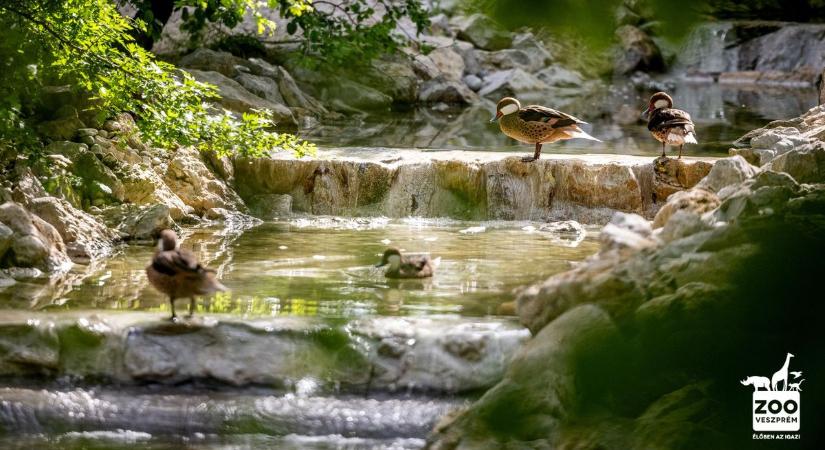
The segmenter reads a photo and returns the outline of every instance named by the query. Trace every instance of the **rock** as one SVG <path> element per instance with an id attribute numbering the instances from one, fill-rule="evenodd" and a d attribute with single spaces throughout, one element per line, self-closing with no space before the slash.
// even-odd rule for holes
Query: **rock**
<path id="1" fill-rule="evenodd" d="M 65 246 L 60 235 L 54 227 L 37 216 L 29 213 L 22 205 L 12 202 L 6 202 L 0 206 L 0 222 L 13 232 L 10 245 L 3 258 L 3 267 L 15 266 L 36 268 L 48 272 L 63 272 L 71 268 L 72 263 L 66 254 Z"/>
<path id="2" fill-rule="evenodd" d="M 73 262 L 86 264 L 90 261 L 106 257 L 112 252 L 117 235 L 92 216 L 75 208 L 64 200 L 53 197 L 42 197 L 33 200 L 28 206 L 31 211 L 45 221 L 52 225 L 60 235 L 66 247 L 66 252 Z"/>
<path id="3" fill-rule="evenodd" d="M 13 241 L 13 231 L 7 226 L 1 223 L 0 224 L 0 260 L 1 262 L 7 250 L 10 248 Z"/>
<path id="4" fill-rule="evenodd" d="M 710 172 L 712 166 L 709 162 L 699 161 L 688 164 L 683 160 L 664 157 L 660 157 L 654 160 L 653 203 L 661 203 L 667 200 L 670 195 L 678 191 L 695 186 L 698 183 Z"/>
<path id="5" fill-rule="evenodd" d="M 282 104 L 286 103 L 280 92 L 277 82 L 271 78 L 243 73 L 235 77 L 234 79 L 251 93 L 275 103 Z"/>
<path id="6" fill-rule="evenodd" d="M 512 36 L 491 19 L 483 14 L 474 14 L 468 17 L 458 17 L 452 22 L 456 29 L 458 38 L 464 40 L 468 41 L 477 47 L 486 50 L 499 50 L 504 49 L 510 46 L 512 42 Z"/>
<path id="7" fill-rule="evenodd" d="M 141 168 L 137 166 L 132 166 L 121 172 L 120 177 L 124 187 L 124 202 L 140 205 L 153 205 L 159 203 L 168 206 L 172 219 L 180 219 L 194 211 L 192 207 L 184 203 L 164 182 L 154 171 Z"/>
<path id="8" fill-rule="evenodd" d="M 375 111 L 388 109 L 393 102 L 393 98 L 373 88 L 357 82 L 345 79 L 338 79 L 333 82 L 325 86 L 321 87 L 320 96 L 323 101 L 327 104 L 337 105 L 340 110 L 342 105 L 344 111 L 351 110 Z"/>
<path id="9" fill-rule="evenodd" d="M 735 157 L 721 159 L 716 161 L 707 176 L 700 181 L 696 186 L 699 188 L 705 189 L 718 194 L 722 188 L 739 183 L 753 176 L 756 172 L 756 168 L 752 166 L 741 156 L 733 156 Z"/>
<path id="10" fill-rule="evenodd" d="M 292 113 L 286 106 L 254 95 L 237 82 L 217 72 L 211 71 L 201 71 L 189 69 L 188 71 L 199 81 L 210 83 L 217 86 L 221 98 L 219 101 L 222 106 L 227 109 L 238 112 L 248 112 L 254 109 L 268 109 L 272 111 L 274 120 L 278 123 L 289 125 L 295 125 L 296 121 Z"/>
<path id="11" fill-rule="evenodd" d="M 536 73 L 536 77 L 549 86 L 564 88 L 579 88 L 585 84 L 585 80 L 581 73 L 574 70 L 567 69 L 559 66 L 550 66 Z M 636 118 L 638 119 L 638 112 L 637 110 Z"/>
<path id="12" fill-rule="evenodd" d="M 256 217 L 265 220 L 272 220 L 281 217 L 286 217 L 292 214 L 292 196 L 285 194 L 262 194 L 253 196 L 248 200 L 250 212 Z"/>
<path id="13" fill-rule="evenodd" d="M 74 116 L 42 122 L 38 126 L 38 131 L 44 136 L 53 140 L 68 140 L 73 138 L 79 128 L 85 127 L 85 125 L 78 117 Z"/>
<path id="14" fill-rule="evenodd" d="M 630 25 L 623 25 L 616 30 L 616 35 L 619 41 L 619 45 L 620 49 L 615 58 L 614 65 L 615 70 L 621 74 L 629 74 L 638 70 L 646 72 L 660 72 L 664 70 L 665 66 L 664 60 L 658 47 L 655 43 L 645 32 L 634 26 Z"/>
<path id="15" fill-rule="evenodd" d="M 542 42 L 529 32 L 528 32 L 515 35 L 512 43 L 512 48 L 518 50 L 525 52 L 529 56 L 536 68 L 543 68 L 553 62 L 553 57 Z"/>
<path id="16" fill-rule="evenodd" d="M 766 165 L 767 168 L 776 172 L 784 172 L 790 175 L 796 181 L 802 183 L 821 183 L 825 181 L 825 146 L 821 141 L 815 144 L 804 145 L 793 151 L 787 152 L 778 156 Z"/>
<path id="17" fill-rule="evenodd" d="M 418 98 L 419 86 L 419 80 L 409 60 L 402 57 L 384 58 L 372 60 L 370 69 L 356 74 L 351 77 L 389 96 L 395 104 L 415 104 Z"/>
<path id="18" fill-rule="evenodd" d="M 482 76 L 486 69 L 483 69 L 479 60 L 480 51 L 475 48 L 471 43 L 463 41 L 455 41 L 452 48 L 462 57 L 465 67 L 465 74 L 472 74 Z"/>
<path id="19" fill-rule="evenodd" d="M 650 222 L 637 214 L 629 214 L 618 212 L 613 216 L 608 224 L 601 231 L 600 238 L 602 245 L 602 251 L 605 251 L 628 248 L 633 249 L 639 249 L 653 246 L 654 242 L 649 239 L 652 231 Z"/>
<path id="20" fill-rule="evenodd" d="M 478 93 L 481 96 L 497 101 L 504 97 L 510 96 L 525 99 L 535 98 L 548 89 L 547 85 L 539 79 L 521 69 L 515 69 L 505 70 L 491 73 L 483 79 L 484 85 Z"/>
<path id="21" fill-rule="evenodd" d="M 533 60 L 527 52 L 515 49 L 505 49 L 493 52 L 479 52 L 479 58 L 483 66 L 490 67 L 501 70 L 513 69 L 518 68 L 530 73 L 535 72 L 545 66 L 539 61 Z"/>
<path id="22" fill-rule="evenodd" d="M 88 151 L 88 146 L 85 144 L 67 141 L 53 141 L 43 149 L 47 155 L 63 155 L 71 161 L 77 160 L 80 156 Z"/>
<path id="23" fill-rule="evenodd" d="M 462 78 L 463 82 L 473 91 L 476 92 L 480 90 L 483 85 L 483 81 L 477 76 L 473 74 L 469 74 Z"/>
<path id="24" fill-rule="evenodd" d="M 201 158 L 200 152 L 192 148 L 179 148 L 175 152 L 164 176 L 165 183 L 177 196 L 185 204 L 193 208 L 196 214 L 202 215 L 208 210 L 214 208 L 222 208 L 236 210 L 244 207 L 241 199 L 209 170 Z"/>
<path id="25" fill-rule="evenodd" d="M 113 118 L 105 121 L 103 127 L 104 130 L 115 135 L 131 135 L 137 131 L 134 119 L 129 113 L 120 113 Z"/>
<path id="26" fill-rule="evenodd" d="M 439 47 L 430 52 L 426 57 L 430 59 L 439 72 L 448 80 L 456 81 L 460 80 L 464 72 L 465 68 L 464 60 L 460 54 L 455 51 L 452 47 Z"/>
<path id="27" fill-rule="evenodd" d="M 478 96 L 465 85 L 461 82 L 438 78 L 426 82 L 422 85 L 419 95 L 419 101 L 430 104 L 442 102 L 449 104 L 472 104 L 478 101 Z"/>
<path id="28" fill-rule="evenodd" d="M 179 67 L 201 71 L 207 71 L 217 72 L 229 78 L 235 77 L 238 73 L 236 66 L 246 66 L 250 63 L 243 59 L 226 52 L 216 51 L 201 47 L 197 49 L 193 52 L 182 57 L 178 63 Z"/>
<path id="29" fill-rule="evenodd" d="M 316 114 L 321 115 L 326 115 L 330 112 L 316 99 L 301 90 L 291 75 L 282 67 L 277 67 L 277 82 L 281 93 L 287 105 L 294 107 L 303 108 Z"/>
<path id="30" fill-rule="evenodd" d="M 127 194 L 124 184 L 114 172 L 102 162 L 98 156 L 90 151 L 83 153 L 75 160 L 74 167 L 74 174 L 83 180 L 83 197 L 94 203 L 98 200 L 102 200 L 107 202 L 114 201 L 123 201 L 127 198 Z"/>
<path id="31" fill-rule="evenodd" d="M 115 229 L 120 235 L 129 240 L 149 241 L 157 238 L 162 230 L 175 228 L 175 223 L 170 214 L 170 208 L 162 203 L 152 205 L 122 205 L 106 208 L 101 212 L 101 216 L 109 226 Z"/>
<path id="32" fill-rule="evenodd" d="M 677 192 L 670 196 L 667 201 L 658 212 L 653 221 L 653 228 L 655 229 L 663 227 L 674 213 L 681 210 L 689 211 L 697 215 L 701 215 L 715 209 L 719 206 L 720 201 L 717 195 L 707 190 L 699 188 L 696 188 L 685 191 Z"/>

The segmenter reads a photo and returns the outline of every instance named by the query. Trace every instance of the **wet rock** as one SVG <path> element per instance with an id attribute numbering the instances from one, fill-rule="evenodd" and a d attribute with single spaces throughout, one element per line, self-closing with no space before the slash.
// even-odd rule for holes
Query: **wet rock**
<path id="1" fill-rule="evenodd" d="M 236 210 L 240 208 L 244 208 L 242 200 L 221 180 L 216 177 L 204 163 L 198 150 L 191 148 L 181 148 L 176 150 L 164 176 L 165 183 L 177 196 L 185 204 L 193 208 L 196 214 L 202 215 L 211 208 L 222 208 Z"/>
<path id="2" fill-rule="evenodd" d="M 619 41 L 619 50 L 614 61 L 614 67 L 617 72 L 623 74 L 629 74 L 638 70 L 648 72 L 659 72 L 665 70 L 665 65 L 664 60 L 658 47 L 652 39 L 645 32 L 634 26 L 630 25 L 623 25 L 616 30 L 616 35 Z"/>
<path id="3" fill-rule="evenodd" d="M 413 215 L 429 217 L 451 217 L 480 220 L 487 219 L 517 220 L 522 219 L 561 220 L 601 208 L 604 212 L 596 222 L 609 219 L 612 209 L 653 215 L 656 207 L 651 201 L 654 166 L 642 158 L 544 158 L 532 164 L 525 164 L 516 157 L 505 158 L 489 153 L 456 152 L 422 153 L 415 151 L 394 151 L 382 154 L 371 150 L 323 151 L 316 160 L 297 160 L 290 158 L 262 159 L 236 159 L 235 164 L 237 190 L 247 201 L 261 194 L 287 194 L 293 197 L 293 211 L 320 214 L 374 215 L 377 211 L 395 218 Z M 694 169 L 698 177 L 682 177 L 683 185 L 678 177 L 673 180 L 674 188 L 685 189 L 698 182 L 700 169 Z M 683 171 L 695 173 L 688 165 L 701 163 L 685 160 Z"/>
<path id="4" fill-rule="evenodd" d="M 262 194 L 252 196 L 248 201 L 250 212 L 256 217 L 266 220 L 272 220 L 276 218 L 288 216 L 292 214 L 292 196 L 285 194 Z"/>
<path id="5" fill-rule="evenodd" d="M 456 29 L 458 38 L 470 42 L 477 47 L 486 50 L 499 50 L 504 49 L 510 46 L 512 42 L 512 36 L 491 19 L 483 14 L 474 14 L 468 17 L 457 17 L 452 22 Z"/>
<path id="6" fill-rule="evenodd" d="M 12 202 L 6 202 L 0 206 L 0 221 L 13 232 L 9 248 L 3 256 L 2 262 L 4 267 L 16 266 L 36 268 L 48 272 L 61 272 L 69 269 L 72 264 L 66 253 L 66 248 L 59 233 L 52 225 L 35 215 L 30 214 L 22 205 Z"/>
<path id="7" fill-rule="evenodd" d="M 548 88 L 545 83 L 533 75 L 518 68 L 494 72 L 485 77 L 483 81 L 484 85 L 478 93 L 482 96 L 490 99 L 496 101 L 504 97 L 510 96 L 528 100 L 537 96 Z"/>
<path id="8" fill-rule="evenodd" d="M 283 67 L 278 67 L 276 78 L 280 92 L 288 106 L 292 107 L 303 108 L 315 114 L 322 115 L 326 115 L 330 112 L 316 99 L 308 94 L 302 91 L 293 78 L 290 73 L 286 71 Z"/>
<path id="9" fill-rule="evenodd" d="M 117 231 L 122 238 L 129 240 L 149 241 L 156 239 L 162 230 L 175 228 L 175 224 L 169 207 L 163 204 L 156 204 L 152 205 L 120 205 L 107 208 L 101 212 L 101 216 L 108 226 Z"/>
<path id="10" fill-rule="evenodd" d="M 179 60 L 178 65 L 183 68 L 192 69 L 199 71 L 210 71 L 217 72 L 227 77 L 235 77 L 238 73 L 236 66 L 245 66 L 249 63 L 243 59 L 226 52 L 211 50 L 207 48 L 198 48 L 193 52 L 184 56 Z"/>
<path id="11" fill-rule="evenodd" d="M 289 125 L 295 125 L 296 123 L 292 113 L 286 106 L 257 96 L 247 90 L 240 84 L 236 81 L 217 72 L 211 71 L 202 71 L 190 69 L 188 71 L 199 81 L 210 83 L 217 86 L 221 98 L 219 101 L 222 106 L 230 110 L 238 112 L 248 112 L 254 109 L 268 109 L 272 111 L 274 120 L 279 123 Z"/>
<path id="12" fill-rule="evenodd" d="M 722 189 L 728 186 L 740 183 L 754 175 L 757 169 L 751 165 L 742 156 L 733 156 L 735 157 L 721 159 L 716 161 L 708 174 L 697 185 L 697 187 L 717 193 Z"/>
<path id="13" fill-rule="evenodd" d="M 689 211 L 699 215 L 706 213 L 715 209 L 719 206 L 720 201 L 716 194 L 704 189 L 695 188 L 685 191 L 678 192 L 670 196 L 667 201 L 657 213 L 653 221 L 653 227 L 654 229 L 663 227 L 674 213 L 681 210 Z"/>
<path id="14" fill-rule="evenodd" d="M 422 84 L 419 96 L 419 101 L 432 104 L 442 102 L 448 104 L 472 104 L 478 101 L 478 96 L 463 83 L 459 81 L 455 81 L 446 79 L 436 78 Z"/>
<path id="15" fill-rule="evenodd" d="M 66 247 L 66 253 L 75 263 L 85 263 L 108 256 L 113 251 L 113 243 L 117 238 L 116 234 L 92 216 L 73 207 L 67 201 L 53 197 L 41 197 L 31 201 L 28 206 L 31 211 L 45 221 L 52 225 L 60 235 Z"/>

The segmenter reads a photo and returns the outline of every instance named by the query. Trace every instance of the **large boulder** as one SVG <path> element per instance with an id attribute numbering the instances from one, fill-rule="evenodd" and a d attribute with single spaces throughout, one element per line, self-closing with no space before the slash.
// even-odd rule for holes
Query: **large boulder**
<path id="1" fill-rule="evenodd" d="M 39 217 L 53 226 L 60 235 L 65 245 L 67 254 L 75 263 L 85 263 L 108 256 L 113 251 L 113 244 L 117 237 L 116 233 L 108 228 L 94 217 L 83 211 L 76 209 L 66 201 L 55 197 L 42 197 L 33 200 L 28 204 L 28 208 Z"/>
<path id="2" fill-rule="evenodd" d="M 661 52 L 656 44 L 647 33 L 636 27 L 631 25 L 623 25 L 616 30 L 616 35 L 619 42 L 619 48 L 617 51 L 614 62 L 614 67 L 617 72 L 621 74 L 629 74 L 636 71 L 653 72 L 659 72 L 665 70 L 665 64 Z"/>
<path id="3" fill-rule="evenodd" d="M 512 42 L 512 36 L 508 32 L 504 30 L 494 21 L 488 17 L 482 14 L 474 14 L 468 17 L 457 17 L 452 22 L 456 29 L 458 38 L 464 40 L 468 41 L 477 47 L 486 50 L 500 50 L 509 47 Z"/>
<path id="4" fill-rule="evenodd" d="M 6 249 L 3 255 L 0 255 L 0 266 L 5 267 L 29 267 L 48 272 L 62 272 L 71 268 L 72 263 L 66 253 L 66 248 L 58 231 L 50 224 L 39 217 L 28 212 L 22 205 L 12 202 L 6 202 L 0 206 L 0 222 L 12 232 L 12 236 L 6 236 Z"/>
<path id="5" fill-rule="evenodd" d="M 227 109 L 238 112 L 248 112 L 254 109 L 267 109 L 272 111 L 274 120 L 279 124 L 286 125 L 295 125 L 296 121 L 292 112 L 286 106 L 260 97 L 250 92 L 236 81 L 218 72 L 212 71 L 202 71 L 190 69 L 187 71 L 192 74 L 197 80 L 215 85 L 219 91 L 220 97 L 219 101 L 220 105 Z"/>
<path id="6" fill-rule="evenodd" d="M 757 169 L 750 164 L 742 157 L 738 155 L 730 158 L 721 159 L 715 162 L 708 175 L 697 184 L 697 187 L 718 193 L 725 187 L 740 183 L 754 175 Z"/>
<path id="7" fill-rule="evenodd" d="M 248 65 L 247 61 L 243 59 L 226 52 L 212 50 L 207 48 L 198 48 L 195 51 L 184 56 L 178 61 L 178 65 L 183 68 L 192 69 L 199 71 L 214 71 L 231 78 L 237 75 L 239 66 L 244 67 Z"/>
<path id="8" fill-rule="evenodd" d="M 440 102 L 450 104 L 472 104 L 478 100 L 478 96 L 472 91 L 462 82 L 448 79 L 442 79 L 440 77 L 423 83 L 419 96 L 419 101 L 426 103 L 438 103 Z"/>
<path id="9" fill-rule="evenodd" d="M 135 165 L 120 172 L 120 178 L 124 187 L 124 202 L 139 205 L 152 205 L 160 203 L 169 207 L 172 218 L 179 219 L 194 212 L 192 207 L 184 203 L 164 182 L 158 174 L 151 170 L 147 170 Z"/>
<path id="10" fill-rule="evenodd" d="M 541 97 L 542 93 L 546 91 L 548 87 L 544 82 L 535 76 L 519 68 L 505 70 L 489 73 L 483 80 L 483 86 L 478 92 L 481 96 L 496 101 L 504 97 L 511 96 L 530 101 Z"/>
<path id="11" fill-rule="evenodd" d="M 156 239 L 162 230 L 174 228 L 175 223 L 171 216 L 170 208 L 162 203 L 152 205 L 120 205 L 107 208 L 102 211 L 101 216 L 108 226 L 117 231 L 123 238 L 128 240 L 149 241 Z"/>

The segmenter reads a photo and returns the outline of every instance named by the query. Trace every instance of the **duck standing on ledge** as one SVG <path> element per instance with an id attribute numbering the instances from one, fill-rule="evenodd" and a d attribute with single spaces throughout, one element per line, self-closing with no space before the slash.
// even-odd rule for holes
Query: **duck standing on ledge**
<path id="1" fill-rule="evenodd" d="M 171 320 L 176 319 L 175 306 L 175 298 L 190 298 L 188 318 L 193 315 L 195 306 L 195 296 L 208 294 L 218 291 L 225 291 L 226 289 L 215 277 L 215 271 L 202 266 L 194 255 L 188 251 L 178 248 L 176 234 L 171 230 L 166 229 L 161 232 L 157 250 L 150 265 L 146 269 L 147 276 L 151 284 L 159 291 L 169 296 L 171 308 Z"/>
<path id="2" fill-rule="evenodd" d="M 662 157 L 666 156 L 665 151 L 665 145 L 679 145 L 679 159 L 681 159 L 683 145 L 687 143 L 698 144 L 695 133 L 694 125 L 689 114 L 682 110 L 672 108 L 673 100 L 669 95 L 663 92 L 657 92 L 650 98 L 647 109 L 643 113 L 643 118 L 646 114 L 648 121 L 648 128 L 654 138 L 662 143 Z"/>
<path id="3" fill-rule="evenodd" d="M 577 138 L 581 138 L 601 142 L 600 140 L 591 136 L 578 127 L 585 122 L 568 114 L 538 105 L 530 105 L 523 108 L 517 99 L 509 97 L 505 97 L 498 102 L 496 115 L 492 118 L 491 122 L 499 121 L 500 130 L 506 135 L 521 142 L 529 144 L 535 144 L 535 154 L 531 157 L 525 157 L 521 160 L 526 163 L 540 159 L 542 144 Z"/>
<path id="4" fill-rule="evenodd" d="M 432 277 L 435 267 L 440 259 L 432 260 L 427 255 L 420 255 L 408 256 L 402 255 L 398 249 L 394 248 L 389 248 L 384 252 L 381 262 L 375 266 L 378 267 L 389 266 L 385 273 L 385 277 L 397 279 L 424 278 Z"/>

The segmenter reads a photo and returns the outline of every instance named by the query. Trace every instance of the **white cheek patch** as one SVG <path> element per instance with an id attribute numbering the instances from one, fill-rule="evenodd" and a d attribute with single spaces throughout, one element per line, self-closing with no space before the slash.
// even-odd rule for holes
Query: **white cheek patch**
<path id="1" fill-rule="evenodd" d="M 501 108 L 500 112 L 504 115 L 508 115 L 514 113 L 518 111 L 518 106 L 514 104 L 509 104 Z"/>
<path id="2" fill-rule="evenodd" d="M 657 109 L 662 108 L 666 108 L 669 106 L 669 102 L 668 101 L 664 99 L 659 99 L 661 100 L 657 100 L 654 104 L 654 107 Z"/>

